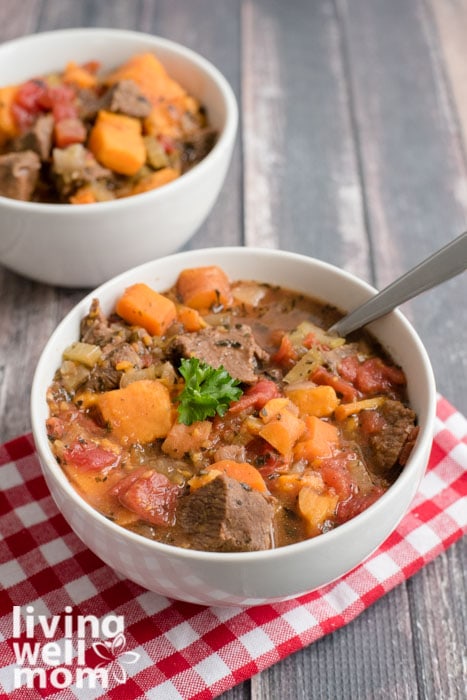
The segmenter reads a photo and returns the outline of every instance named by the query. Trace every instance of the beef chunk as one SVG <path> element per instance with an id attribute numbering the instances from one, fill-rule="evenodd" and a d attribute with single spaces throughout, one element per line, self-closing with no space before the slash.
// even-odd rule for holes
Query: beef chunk
<path id="1" fill-rule="evenodd" d="M 116 344 L 110 343 L 104 349 L 108 353 L 101 362 L 93 367 L 85 384 L 85 389 L 92 391 L 108 391 L 119 387 L 123 371 L 116 368 L 120 362 L 129 362 L 137 369 L 141 368 L 142 362 L 140 357 L 131 345 L 121 339 L 120 336 L 116 336 Z"/>
<path id="2" fill-rule="evenodd" d="M 143 93 L 137 84 L 132 80 L 122 80 L 112 86 L 103 99 L 103 104 L 102 108 L 114 112 L 122 113 L 129 116 L 139 118 L 143 118 L 149 115 L 152 109 L 152 105 Z"/>
<path id="3" fill-rule="evenodd" d="M 112 175 L 111 171 L 103 167 L 97 162 L 92 153 L 81 144 L 74 144 L 63 149 L 54 148 L 52 154 L 52 171 L 56 181 L 56 186 L 62 196 L 66 198 L 72 192 L 82 185 L 94 182 L 101 179 L 110 179 Z"/>
<path id="4" fill-rule="evenodd" d="M 78 114 L 79 118 L 85 121 L 93 121 L 96 117 L 98 112 L 102 107 L 102 97 L 97 94 L 95 90 L 84 88 L 80 88 L 77 94 L 77 100 Z"/>
<path id="5" fill-rule="evenodd" d="M 89 313 L 81 320 L 80 329 L 80 341 L 87 343 L 102 346 L 108 343 L 111 339 L 113 335 L 113 331 L 109 323 L 107 318 L 104 314 L 97 299 L 93 299 Z"/>
<path id="6" fill-rule="evenodd" d="M 249 489 L 237 481 L 222 474 L 207 484 L 188 495 L 180 505 L 178 520 L 189 537 L 192 548 L 210 551 L 235 552 L 269 549 L 272 545 L 272 535 L 274 508 L 272 502 L 262 493 Z"/>
<path id="7" fill-rule="evenodd" d="M 228 328 L 222 326 L 205 328 L 196 333 L 187 333 L 176 336 L 172 342 L 172 348 L 175 353 L 187 358 L 194 357 L 216 368 L 223 366 L 231 376 L 245 383 L 255 384 L 259 377 L 255 372 L 259 360 L 266 361 L 269 355 L 255 342 L 250 326 L 239 324 Z"/>
<path id="8" fill-rule="evenodd" d="M 182 160 L 183 164 L 183 169 L 186 170 L 203 159 L 212 149 L 217 139 L 217 130 L 208 127 L 191 134 L 183 141 L 183 156 Z"/>
<path id="9" fill-rule="evenodd" d="M 41 161 L 47 161 L 50 155 L 52 144 L 52 139 L 54 124 L 54 120 L 52 114 L 48 114 L 39 116 L 31 129 L 16 139 L 14 143 L 14 150 L 21 151 L 31 150 L 38 154 Z"/>
<path id="10" fill-rule="evenodd" d="M 37 154 L 30 150 L 22 152 L 13 152 L 0 156 L 0 195 L 19 200 L 26 201 L 30 200 L 37 182 L 40 168 L 40 160 Z"/>
<path id="11" fill-rule="evenodd" d="M 415 412 L 398 401 L 392 400 L 386 400 L 379 410 L 379 414 L 382 418 L 380 430 L 369 437 L 369 442 L 373 455 L 374 470 L 379 476 L 387 473 L 400 462 L 399 457 L 409 440 L 413 442 L 414 429 L 416 417 Z M 403 456 L 406 462 L 406 449 Z"/>

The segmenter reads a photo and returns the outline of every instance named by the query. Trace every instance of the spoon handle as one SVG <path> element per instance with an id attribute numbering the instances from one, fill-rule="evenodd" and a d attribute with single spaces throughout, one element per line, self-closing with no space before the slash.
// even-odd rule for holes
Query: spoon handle
<path id="1" fill-rule="evenodd" d="M 344 336 L 357 329 L 386 314 L 400 304 L 429 289 L 463 272 L 467 267 L 467 231 L 459 236 L 393 282 L 366 302 L 334 324 L 328 331 Z"/>

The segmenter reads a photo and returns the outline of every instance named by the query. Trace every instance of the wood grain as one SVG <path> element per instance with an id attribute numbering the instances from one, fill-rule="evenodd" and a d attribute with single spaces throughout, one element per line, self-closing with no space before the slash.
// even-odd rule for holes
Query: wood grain
<path id="1" fill-rule="evenodd" d="M 294 0 L 293 4 L 272 0 L 167 0 L 89 0 L 77 3 L 71 0 L 2 0 L 0 7 L 0 41 L 32 32 L 72 26 L 111 26 L 147 31 L 184 43 L 212 61 L 228 77 L 239 102 L 241 126 L 226 184 L 210 216 L 186 247 L 190 248 L 243 244 L 281 248 L 319 257 L 357 274 L 381 287 L 467 227 L 467 129 L 466 56 L 467 0 Z M 467 548 L 459 542 L 408 581 L 379 600 L 350 624 L 224 694 L 221 700 L 331 700 L 413 700 L 462 700 L 465 696 L 467 632 L 466 592 Z M 45 341 L 56 324 L 86 291 L 66 290 L 30 282 L 0 266 L 0 442 L 30 430 L 28 403 L 34 368 Z M 466 414 L 467 339 L 465 303 L 467 290 L 465 274 L 403 306 L 429 350 L 440 392 Z"/>

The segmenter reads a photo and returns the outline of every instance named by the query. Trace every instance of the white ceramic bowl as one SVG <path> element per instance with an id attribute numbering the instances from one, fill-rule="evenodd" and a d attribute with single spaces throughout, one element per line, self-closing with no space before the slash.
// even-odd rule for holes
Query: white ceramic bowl
<path id="1" fill-rule="evenodd" d="M 0 86 L 16 83 L 47 72 L 63 69 L 69 60 L 79 63 L 94 59 L 100 61 L 104 70 L 115 67 L 137 52 L 152 51 L 158 56 L 172 77 L 178 81 L 206 107 L 210 124 L 219 131 L 219 138 L 213 149 L 199 164 L 181 177 L 157 190 L 119 200 L 79 206 L 22 202 L 0 196 L 0 263 L 14 271 L 32 279 L 55 285 L 93 287 L 131 267 L 176 251 L 189 240 L 209 214 L 222 187 L 230 160 L 237 128 L 238 112 L 235 96 L 225 78 L 211 63 L 192 51 L 176 43 L 154 36 L 125 30 L 83 28 L 40 33 L 0 45 Z"/>
<path id="2" fill-rule="evenodd" d="M 48 341 L 38 364 L 33 383 L 31 404 L 33 433 L 46 481 L 62 514 L 85 544 L 110 566 L 144 587 L 166 596 L 209 605 L 251 605 L 287 598 L 322 586 L 341 576 L 357 565 L 388 537 L 409 507 L 426 467 L 431 447 L 435 408 L 435 386 L 431 366 L 425 350 L 415 331 L 401 313 L 397 311 L 372 324 L 373 332 L 407 374 L 409 401 L 419 417 L 420 433 L 408 463 L 397 480 L 383 496 L 363 513 L 332 531 L 310 540 L 273 550 L 248 553 L 213 553 L 185 550 L 146 539 L 114 524 L 94 510 L 77 494 L 58 465 L 50 449 L 45 426 L 47 416 L 46 391 L 60 362 L 63 349 L 78 336 L 80 319 L 87 313 L 92 297 L 100 298 L 105 313 L 110 312 L 124 288 L 138 281 L 146 282 L 161 291 L 173 285 L 179 272 L 186 267 L 210 264 L 220 265 L 232 279 L 253 279 L 281 285 L 324 300 L 344 310 L 349 310 L 373 294 L 374 289 L 346 272 L 317 260 L 291 253 L 272 250 L 240 248 L 218 248 L 183 252 L 137 267 L 108 282 L 82 300 L 64 319 Z"/>

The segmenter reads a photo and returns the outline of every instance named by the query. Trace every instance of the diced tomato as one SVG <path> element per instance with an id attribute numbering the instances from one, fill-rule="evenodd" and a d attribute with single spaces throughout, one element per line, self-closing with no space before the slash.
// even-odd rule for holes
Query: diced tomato
<path id="1" fill-rule="evenodd" d="M 368 435 L 379 433 L 383 428 L 386 424 L 386 422 L 382 415 L 375 410 L 363 410 L 359 415 L 359 425 L 361 430 L 363 434 Z"/>
<path id="2" fill-rule="evenodd" d="M 335 389 L 336 393 L 340 394 L 345 402 L 355 401 L 359 396 L 358 391 L 349 383 L 332 374 L 323 367 L 318 367 L 309 378 L 318 385 L 328 385 Z"/>
<path id="3" fill-rule="evenodd" d="M 341 377 L 346 381 L 353 384 L 356 379 L 358 370 L 360 363 L 357 355 L 351 355 L 343 358 L 338 367 L 338 371 Z"/>
<path id="4" fill-rule="evenodd" d="M 156 525 L 168 526 L 174 523 L 176 503 L 180 492 L 180 488 L 163 475 L 154 470 L 148 474 L 136 479 L 125 491 L 119 494 L 119 499 L 122 504 L 142 519 Z"/>
<path id="5" fill-rule="evenodd" d="M 54 133 L 54 140 L 57 147 L 64 148 L 75 143 L 84 143 L 87 135 L 86 129 L 82 121 L 76 118 L 67 118 L 59 121 L 55 124 Z"/>
<path id="6" fill-rule="evenodd" d="M 112 450 L 108 450 L 92 442 L 88 442 L 84 440 L 77 440 L 63 451 L 63 458 L 66 463 L 75 467 L 82 471 L 98 471 L 116 467 L 120 461 L 120 455 Z"/>
<path id="7" fill-rule="evenodd" d="M 57 123 L 64 120 L 77 120 L 78 114 L 77 107 L 72 102 L 62 101 L 64 102 L 59 101 L 52 104 L 52 112 L 55 122 Z"/>
<path id="8" fill-rule="evenodd" d="M 353 481 L 346 465 L 347 457 L 337 457 L 333 458 L 323 459 L 320 463 L 319 469 L 324 482 L 327 486 L 334 489 L 339 498 L 339 501 L 344 501 L 350 497 L 354 489 Z"/>
<path id="9" fill-rule="evenodd" d="M 365 360 L 358 368 L 355 383 L 358 389 L 365 394 L 374 394 L 385 393 L 395 386 L 401 386 L 405 385 L 406 381 L 404 373 L 399 369 L 393 366 L 386 365 L 381 359 L 376 357 Z"/>
<path id="10" fill-rule="evenodd" d="M 234 413 L 239 413 L 251 407 L 258 410 L 262 408 L 270 399 L 279 397 L 280 393 L 276 384 L 271 380 L 261 379 L 254 385 L 248 388 L 240 398 L 239 400 L 232 403 L 229 409 L 229 412 Z"/>
<path id="11" fill-rule="evenodd" d="M 25 109 L 20 105 L 13 102 L 11 106 L 11 111 L 14 117 L 14 119 L 21 133 L 22 132 L 27 131 L 34 123 L 36 119 L 36 115 L 30 112 Z"/>
<path id="12" fill-rule="evenodd" d="M 288 459 L 273 449 L 267 441 L 260 437 L 255 437 L 246 445 L 247 462 L 252 464 L 257 467 L 264 479 L 267 479 L 272 473 L 276 472 L 280 473 L 287 470 L 290 463 L 290 459 Z"/>
<path id="13" fill-rule="evenodd" d="M 297 361 L 298 357 L 297 353 L 288 335 L 284 334 L 281 339 L 280 345 L 277 351 L 271 356 L 271 360 L 276 363 L 285 368 L 289 368 Z"/>
<path id="14" fill-rule="evenodd" d="M 336 513 L 339 524 L 341 524 L 351 519 L 365 510 L 379 499 L 383 494 L 385 490 L 380 487 L 375 487 L 371 493 L 364 495 L 354 494 L 348 499 L 338 504 Z"/>
<path id="15" fill-rule="evenodd" d="M 128 490 L 128 489 L 135 481 L 146 473 L 148 473 L 148 469 L 147 466 L 142 466 L 135 469 L 125 476 L 124 476 L 118 481 L 109 489 L 109 493 L 114 496 L 119 496 Z"/>
<path id="16" fill-rule="evenodd" d="M 47 86 L 45 82 L 39 79 L 35 80 L 30 80 L 20 85 L 15 96 L 15 103 L 28 112 L 34 115 L 39 113 L 42 109 L 41 104 L 41 100 L 47 92 Z"/>

